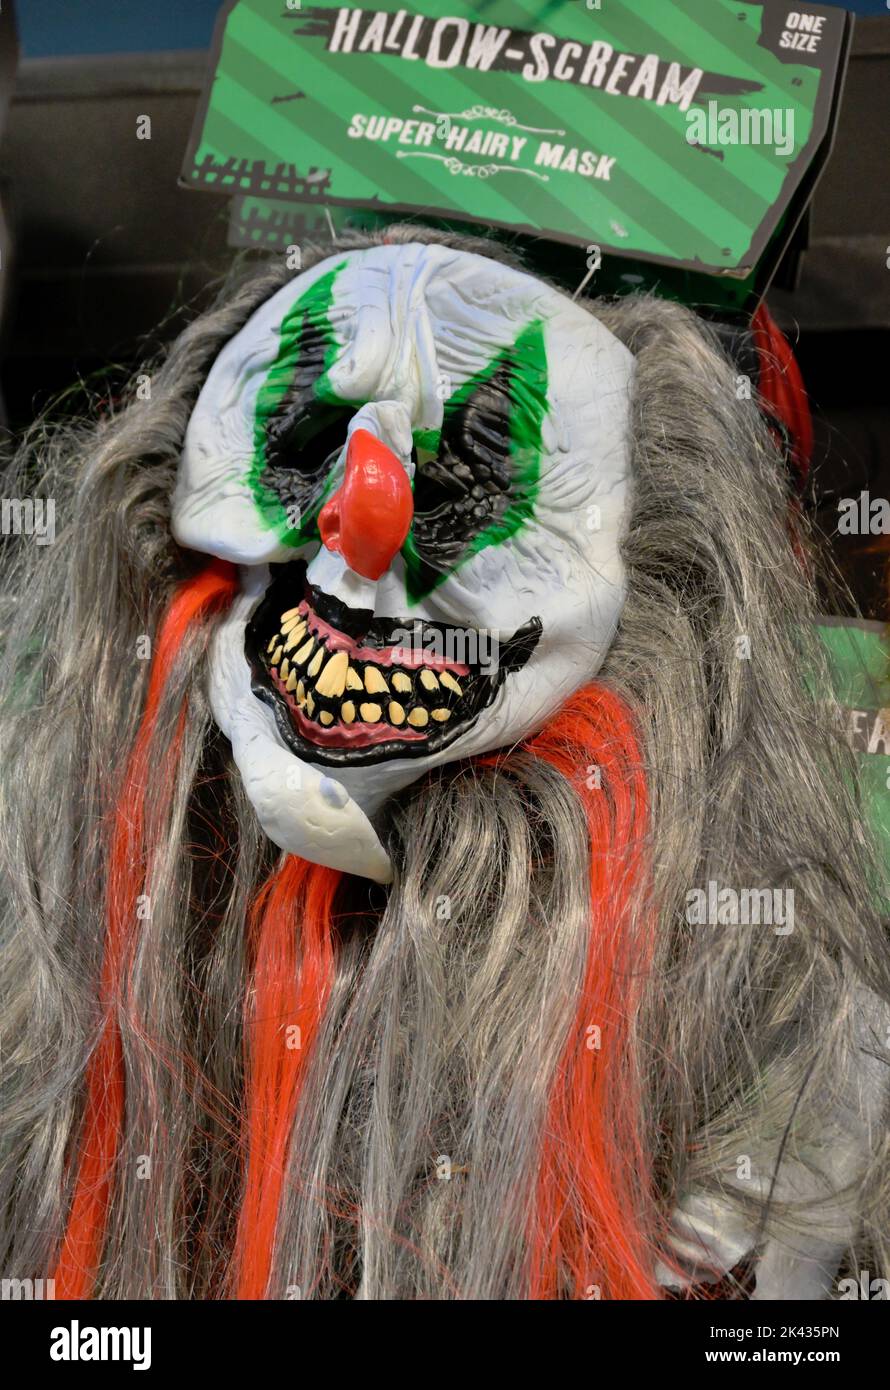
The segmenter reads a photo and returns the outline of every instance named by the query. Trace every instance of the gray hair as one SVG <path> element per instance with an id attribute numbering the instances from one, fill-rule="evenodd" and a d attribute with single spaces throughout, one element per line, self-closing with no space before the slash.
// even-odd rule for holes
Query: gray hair
<path id="1" fill-rule="evenodd" d="M 779 457 L 754 402 L 737 399 L 733 369 L 704 322 L 680 306 L 644 296 L 587 306 L 634 352 L 633 511 L 624 545 L 630 596 L 601 677 L 636 717 L 652 807 L 647 851 L 658 938 L 631 1044 L 644 1085 L 645 1129 L 663 1213 L 675 1216 L 674 1251 L 664 1251 L 675 1284 L 737 1256 L 760 1254 L 764 1289 L 788 1250 L 833 1276 L 843 1258 L 889 1276 L 887 1140 L 883 1128 L 890 972 L 886 938 L 870 898 L 876 874 L 853 788 L 854 767 L 816 693 L 822 675 L 803 521 L 792 540 Z M 391 803 L 385 833 L 398 874 L 388 894 L 346 882 L 333 986 L 296 1114 L 275 1246 L 271 1296 L 513 1299 L 527 1294 L 527 1242 L 548 1103 L 581 995 L 589 929 L 588 847 L 583 809 L 571 781 L 518 747 L 493 766 L 461 763 L 438 771 Z M 196 565 L 170 538 L 169 503 L 187 419 L 214 356 L 288 275 L 267 267 L 228 286 L 219 303 L 182 334 L 151 379 L 151 394 L 97 424 L 35 429 L 8 470 L 7 494 L 53 496 L 61 524 L 55 546 L 10 546 L 3 606 L 2 950 L 3 1068 L 0 1116 L 0 1269 L 10 1277 L 44 1277 L 53 1266 L 70 1197 L 87 1064 L 98 1037 L 107 825 L 145 700 L 148 662 L 138 658 L 140 638 L 153 635 L 174 588 Z M 196 627 L 180 653 L 159 714 L 159 740 L 170 739 L 185 707 L 182 753 L 173 783 L 148 789 L 154 845 L 128 1005 L 119 1015 L 127 1075 L 126 1115 L 97 1295 L 107 1297 L 217 1297 L 225 1286 L 239 1201 L 246 909 L 277 859 L 259 829 L 205 700 L 209 622 Z M 686 895 L 711 881 L 737 888 L 795 889 L 795 928 L 785 936 L 747 925 L 690 926 Z M 499 246 L 407 225 L 386 231 L 388 241 L 440 241 L 510 260 Z M 349 234 L 335 248 L 373 244 L 380 236 Z M 855 1136 L 837 1163 L 837 1135 Z M 304 252 L 304 268 L 333 249 Z"/>

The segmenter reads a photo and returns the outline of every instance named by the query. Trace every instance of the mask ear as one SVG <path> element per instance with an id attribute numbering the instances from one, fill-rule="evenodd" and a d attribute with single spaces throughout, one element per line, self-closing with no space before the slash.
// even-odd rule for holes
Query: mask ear
<path id="1" fill-rule="evenodd" d="M 495 355 L 489 364 L 452 394 L 445 403 L 442 428 L 415 441 L 427 456 L 415 473 L 414 524 L 403 549 L 408 597 L 413 603 L 425 597 L 473 554 L 508 539 L 534 514 L 541 454 L 541 427 L 547 411 L 548 372 L 542 325 L 533 321 L 519 335 L 512 345 Z"/>

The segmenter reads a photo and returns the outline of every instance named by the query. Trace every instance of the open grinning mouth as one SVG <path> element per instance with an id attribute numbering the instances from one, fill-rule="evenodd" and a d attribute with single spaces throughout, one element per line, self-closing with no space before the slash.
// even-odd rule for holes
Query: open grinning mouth
<path id="1" fill-rule="evenodd" d="M 543 624 L 534 617 L 494 650 L 480 632 L 417 620 L 380 618 L 369 610 L 352 608 L 308 583 L 304 560 L 272 567 L 273 580 L 246 629 L 245 652 L 251 668 L 253 693 L 271 707 L 284 742 L 296 755 L 324 766 L 369 765 L 393 757 L 431 756 L 456 740 L 491 702 L 507 675 L 524 666 L 539 640 Z"/>

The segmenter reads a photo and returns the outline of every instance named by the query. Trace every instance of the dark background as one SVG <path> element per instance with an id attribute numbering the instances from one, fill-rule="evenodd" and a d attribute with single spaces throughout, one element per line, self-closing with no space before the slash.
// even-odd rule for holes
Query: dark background
<path id="1" fill-rule="evenodd" d="M 2 320 L 0 324 L 0 382 L 8 427 L 14 435 L 74 380 L 88 388 L 78 404 L 98 410 L 134 366 L 194 314 L 231 262 L 226 200 L 178 189 L 177 178 L 202 84 L 218 0 L 19 0 L 16 15 L 21 54 L 0 148 Z M 869 490 L 873 498 L 890 494 L 890 17 L 858 19 L 835 145 L 811 207 L 808 236 L 793 289 L 772 289 L 767 302 L 795 347 L 814 410 L 817 444 L 807 500 L 827 534 L 835 533 L 838 498 Z M 867 616 L 890 618 L 889 538 L 833 535 L 834 552 Z M 10 64 L 13 11 L 5 0 L 0 19 Z M 135 139 L 137 116 L 151 115 L 152 139 Z M 890 16 L 882 0 L 846 7 Z"/>

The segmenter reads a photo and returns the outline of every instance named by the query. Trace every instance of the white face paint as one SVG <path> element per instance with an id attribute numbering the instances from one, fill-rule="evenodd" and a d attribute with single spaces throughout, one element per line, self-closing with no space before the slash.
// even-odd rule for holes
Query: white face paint
<path id="1" fill-rule="evenodd" d="M 513 744 L 541 727 L 570 694 L 595 675 L 612 639 L 625 595 L 619 547 L 628 504 L 630 353 L 589 313 L 532 277 L 477 255 L 434 245 L 410 244 L 336 254 L 288 284 L 262 306 L 216 359 L 191 416 L 174 501 L 172 530 L 180 543 L 242 565 L 242 596 L 218 632 L 211 657 L 211 701 L 265 831 L 280 847 L 314 861 L 386 881 L 390 865 L 370 821 L 388 797 L 437 764 Z"/>

